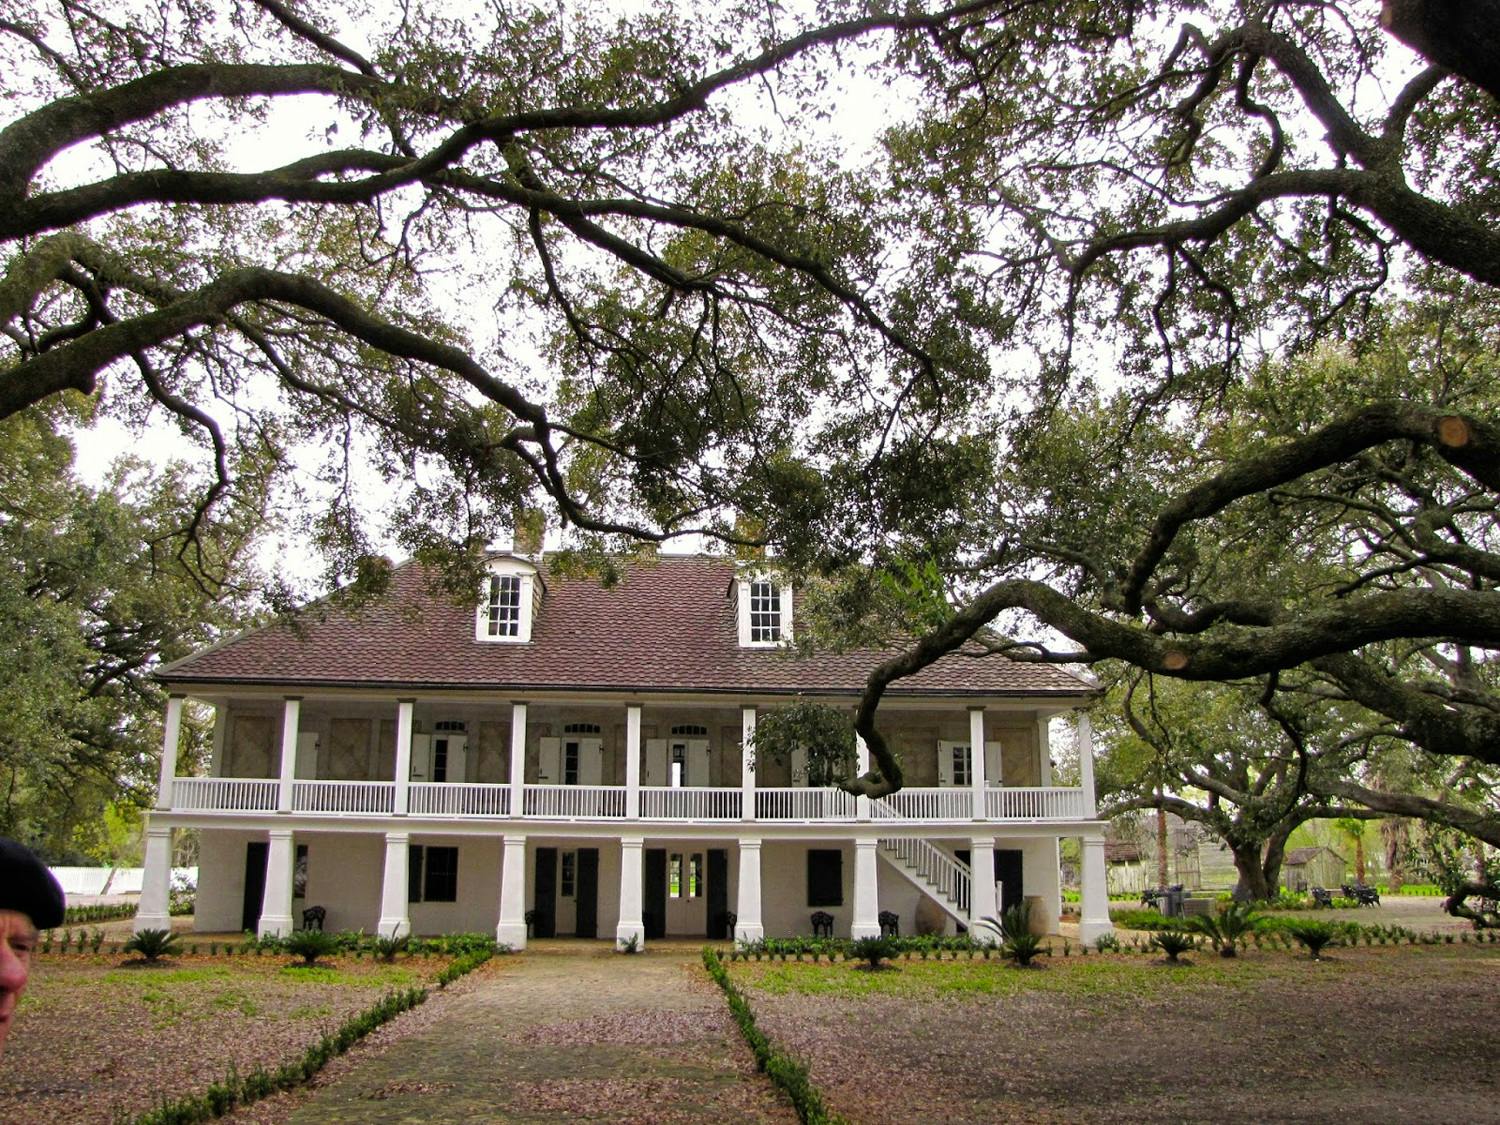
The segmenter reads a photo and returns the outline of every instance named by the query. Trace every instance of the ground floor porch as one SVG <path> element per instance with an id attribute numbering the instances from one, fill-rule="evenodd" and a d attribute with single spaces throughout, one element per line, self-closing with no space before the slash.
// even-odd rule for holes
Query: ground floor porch
<path id="1" fill-rule="evenodd" d="M 952 934 L 970 928 L 981 939 L 992 937 L 982 920 L 1024 900 L 1030 906 L 1033 928 L 1057 933 L 1061 912 L 1058 843 L 1063 833 L 989 835 L 978 831 L 927 838 L 876 834 L 769 836 L 747 834 L 591 835 L 562 827 L 532 833 L 201 827 L 196 926 L 202 932 L 250 930 L 259 934 L 284 934 L 309 923 L 316 907 L 324 928 L 386 935 L 492 931 L 497 940 L 522 949 L 530 939 L 570 936 L 615 941 L 621 947 L 665 939 L 732 939 L 745 944 L 763 937 L 814 935 L 852 938 L 894 932 Z M 158 893 L 154 856 L 170 855 L 170 827 L 154 825 L 148 833 L 146 882 L 135 927 L 165 925 L 165 891 Z M 1096 887 L 1086 877 L 1083 928 L 1108 929 L 1101 853 Z"/>

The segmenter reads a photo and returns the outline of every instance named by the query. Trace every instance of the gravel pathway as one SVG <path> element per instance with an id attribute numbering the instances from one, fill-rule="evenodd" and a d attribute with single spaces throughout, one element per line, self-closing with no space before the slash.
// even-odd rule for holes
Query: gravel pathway
<path id="1" fill-rule="evenodd" d="M 754 1070 L 753 1060 L 728 1017 L 722 998 L 700 968 L 696 948 L 661 946 L 634 957 L 617 956 L 606 944 L 565 943 L 553 947 L 542 942 L 517 959 L 504 958 L 499 972 L 480 974 L 457 994 L 442 998 L 440 1011 L 377 1052 L 352 1056 L 309 1092 L 273 1108 L 274 1120 L 321 1125 L 336 1122 L 521 1122 L 588 1121 L 672 1123 L 707 1122 L 795 1122 L 794 1112 Z"/>

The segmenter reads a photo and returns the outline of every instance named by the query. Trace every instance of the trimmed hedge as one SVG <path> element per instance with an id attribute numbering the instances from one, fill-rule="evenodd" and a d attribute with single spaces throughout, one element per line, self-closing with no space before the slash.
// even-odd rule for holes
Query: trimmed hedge
<path id="1" fill-rule="evenodd" d="M 789 1097 L 803 1125 L 846 1125 L 844 1119 L 831 1113 L 824 1107 L 820 1093 L 811 1082 L 805 1065 L 775 1047 L 756 1023 L 755 1017 L 743 993 L 734 985 L 717 953 L 711 947 L 703 947 L 702 958 L 705 968 L 724 993 L 731 1013 L 742 1035 L 754 1054 L 757 1066 Z"/>
<path id="2" fill-rule="evenodd" d="M 360 1040 L 400 1014 L 426 1001 L 430 991 L 423 986 L 389 993 L 318 1040 L 298 1060 L 269 1071 L 261 1067 L 242 1077 L 232 1070 L 223 1081 L 211 1084 L 202 1094 L 187 1096 L 170 1102 L 163 1098 L 162 1105 L 135 1118 L 131 1125 L 189 1125 L 222 1117 L 236 1109 L 306 1082 L 334 1058 L 347 1052 Z M 470 953 L 456 959 L 438 975 L 436 983 L 440 989 L 489 960 L 493 954 L 493 948 Z"/>

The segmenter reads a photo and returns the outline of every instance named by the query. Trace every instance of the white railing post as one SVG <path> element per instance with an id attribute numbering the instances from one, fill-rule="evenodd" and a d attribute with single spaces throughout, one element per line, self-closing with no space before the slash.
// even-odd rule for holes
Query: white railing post
<path id="1" fill-rule="evenodd" d="M 399 699 L 394 766 L 394 784 L 393 815 L 404 816 L 408 814 L 415 699 Z"/>
<path id="2" fill-rule="evenodd" d="M 514 818 L 523 816 L 524 811 L 524 788 L 527 733 L 527 703 L 513 700 L 511 732 L 509 772 L 510 800 L 509 815 Z"/>
<path id="3" fill-rule="evenodd" d="M 176 694 L 169 696 L 164 722 L 162 754 L 160 764 L 158 796 L 156 804 L 156 809 L 167 810 L 173 807 L 174 795 L 173 791 L 180 737 L 181 719 L 184 697 Z"/>
<path id="4" fill-rule="evenodd" d="M 742 721 L 741 790 L 741 818 L 750 822 L 756 819 L 755 796 L 756 787 L 755 774 L 754 740 L 757 716 L 756 707 L 747 705 L 741 708 Z"/>
<path id="5" fill-rule="evenodd" d="M 626 803 L 625 814 L 627 819 L 636 820 L 640 818 L 640 799 L 641 733 L 642 705 L 632 703 L 627 706 L 625 798 Z"/>
<path id="6" fill-rule="evenodd" d="M 984 709 L 980 707 L 970 707 L 969 711 L 970 727 L 970 775 L 972 794 L 972 820 L 986 820 L 985 775 L 985 732 Z"/>
<path id="7" fill-rule="evenodd" d="M 1090 819 L 1097 815 L 1094 774 L 1093 745 L 1091 723 L 1087 714 L 1080 712 L 1078 716 L 1077 737 L 1077 747 L 1080 769 L 1080 783 L 1084 805 L 1084 815 Z"/>
<path id="8" fill-rule="evenodd" d="M 283 813 L 291 813 L 298 740 L 298 727 L 300 715 L 300 697 L 285 697 L 282 736 L 277 811 Z"/>

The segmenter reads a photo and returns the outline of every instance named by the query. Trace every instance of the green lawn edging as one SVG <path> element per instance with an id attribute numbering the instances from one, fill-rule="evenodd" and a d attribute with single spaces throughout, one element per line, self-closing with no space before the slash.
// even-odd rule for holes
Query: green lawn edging
<path id="1" fill-rule="evenodd" d="M 823 1104 L 821 1095 L 811 1081 L 805 1065 L 774 1046 L 756 1023 L 755 1017 L 743 993 L 735 986 L 717 953 L 711 947 L 703 947 L 702 958 L 705 968 L 724 993 L 731 1013 L 742 1035 L 754 1054 L 758 1068 L 789 1097 L 803 1125 L 845 1125 L 844 1119 L 828 1111 Z"/>
<path id="2" fill-rule="evenodd" d="M 232 1070 L 222 1081 L 211 1084 L 203 1093 L 163 1102 L 160 1106 L 133 1119 L 130 1125 L 186 1125 L 220 1118 L 236 1109 L 307 1082 L 331 1060 L 343 1054 L 371 1032 L 428 999 L 431 991 L 425 986 L 390 992 L 370 1007 L 352 1017 L 309 1047 L 300 1059 L 269 1071 L 261 1066 L 243 1077 Z M 440 989 L 488 961 L 493 954 L 481 950 L 460 956 L 438 974 L 435 986 Z"/>

